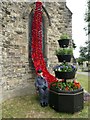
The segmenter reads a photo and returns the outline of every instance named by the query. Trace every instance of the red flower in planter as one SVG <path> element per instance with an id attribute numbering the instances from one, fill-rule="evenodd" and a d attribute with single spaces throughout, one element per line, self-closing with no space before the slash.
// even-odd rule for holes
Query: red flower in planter
<path id="1" fill-rule="evenodd" d="M 68 91 L 69 89 L 69 87 L 66 87 L 65 90 Z"/>
<path id="2" fill-rule="evenodd" d="M 75 80 L 74 81 L 74 85 L 79 88 L 81 87 L 80 83 Z"/>
<path id="3" fill-rule="evenodd" d="M 58 90 L 56 89 L 66 91 L 72 91 L 80 89 L 81 87 L 80 83 L 75 81 L 76 82 L 70 81 L 72 82 L 65 82 L 67 83 L 60 81 L 56 82 L 54 82 L 52 83 L 50 88 L 54 90 Z"/>
<path id="4" fill-rule="evenodd" d="M 79 89 L 81 87 L 80 84 L 81 83 L 74 83 L 75 87 L 77 87 Z"/>

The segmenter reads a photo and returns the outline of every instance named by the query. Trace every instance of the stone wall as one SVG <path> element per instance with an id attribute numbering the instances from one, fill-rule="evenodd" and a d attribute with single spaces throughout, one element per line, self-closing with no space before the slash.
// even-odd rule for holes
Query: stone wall
<path id="1" fill-rule="evenodd" d="M 20 95 L 29 94 L 33 92 L 35 92 L 34 89 L 34 83 L 35 75 L 36 77 L 35 71 L 32 65 L 31 58 L 30 59 L 28 58 L 29 50 L 28 48 L 29 44 L 29 19 L 29 15 L 32 9 L 33 6 L 34 5 L 28 2 L 17 2 L 19 3 L 13 2 L 3 2 L 1 3 L 0 4 L 1 8 L 0 13 L 1 18 L 2 16 L 1 23 L 2 25 L 0 31 L 1 29 L 2 35 L 1 33 L 2 43 L 0 40 L 0 51 L 2 51 L 2 54 L 0 54 L 0 59 L 2 56 L 2 61 L 0 61 L 0 63 L 2 67 L 2 78 L 0 81 L 1 84 L 3 89 L 3 99 L 8 98 L 16 95 Z M 48 63 L 48 67 L 49 71 L 53 74 L 51 68 L 53 65 L 57 63 L 57 59 L 55 55 L 54 54 L 56 48 L 59 47 L 57 41 L 58 40 L 61 33 L 67 32 L 70 36 L 71 38 L 72 27 L 71 23 L 72 23 L 71 13 L 67 7 L 66 8 L 66 3 L 57 3 L 51 2 L 53 3 L 45 3 L 46 7 L 47 10 L 50 16 L 52 26 L 50 27 L 48 27 L 47 38 L 47 46 L 48 50 L 47 53 Z M 1 67 L 0 70 L 1 72 Z"/>
<path id="2" fill-rule="evenodd" d="M 51 69 L 54 65 L 58 63 L 57 57 L 56 57 L 55 53 L 55 49 L 59 48 L 59 45 L 57 40 L 61 39 L 60 38 L 60 35 L 64 33 L 67 33 L 71 39 L 72 39 L 72 15 L 71 11 L 67 8 L 66 3 L 62 2 L 64 3 L 53 3 L 55 2 L 47 4 L 46 3 L 47 10 L 48 10 L 51 17 L 51 20 L 52 26 L 48 28 L 48 35 L 47 33 L 48 41 L 48 65 L 50 68 Z M 72 46 L 72 40 L 70 42 L 70 46 Z"/>
<path id="3" fill-rule="evenodd" d="M 34 77 L 32 76 L 36 76 L 33 74 L 35 73 L 32 67 L 30 65 L 29 67 L 28 56 L 28 52 L 29 37 L 28 33 L 29 15 L 32 8 L 31 4 L 30 3 L 20 2 L 16 3 L 3 2 L 1 6 L 2 14 L 2 45 L 3 43 L 2 52 L 2 75 L 3 87 L 4 93 L 2 94 L 6 97 L 7 94 L 8 96 L 7 91 L 9 91 L 18 90 L 18 92 L 15 93 L 15 91 L 14 92 L 15 94 L 20 93 L 19 92 L 19 88 L 28 88 L 33 89 L 31 88 L 32 86 Z M 20 94 L 24 93 L 23 92 L 23 89 L 22 91 Z M 3 94 L 6 93 L 5 95 Z"/>

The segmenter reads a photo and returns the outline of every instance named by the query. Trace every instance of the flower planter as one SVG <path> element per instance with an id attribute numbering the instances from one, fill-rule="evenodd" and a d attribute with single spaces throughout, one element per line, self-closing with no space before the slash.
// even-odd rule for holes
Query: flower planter
<path id="1" fill-rule="evenodd" d="M 51 107 L 55 110 L 59 112 L 61 112 L 72 113 L 77 112 L 83 109 L 83 89 L 81 88 L 77 90 L 68 92 L 67 91 L 63 92 L 65 91 L 62 92 L 62 91 L 57 92 L 53 90 L 52 91 L 50 87 L 49 94 L 49 103 L 50 107 Z"/>
<path id="2" fill-rule="evenodd" d="M 63 40 L 58 40 L 59 46 L 63 48 L 64 48 L 68 47 L 70 39 L 61 39 Z"/>
<path id="3" fill-rule="evenodd" d="M 58 40 L 59 46 L 62 48 L 57 49 L 55 52 L 56 55 L 58 59 L 58 62 L 63 62 L 62 64 L 54 66 L 53 71 L 54 69 L 55 75 L 55 77 L 62 80 L 55 82 L 54 82 L 50 84 L 49 95 L 49 103 L 50 107 L 51 107 L 57 111 L 59 112 L 72 113 L 77 112 L 83 109 L 84 105 L 83 96 L 83 90 L 79 82 L 72 78 L 75 78 L 75 76 L 77 69 L 74 65 L 70 65 L 69 63 L 66 63 L 71 61 L 72 54 L 73 56 L 73 52 L 72 48 L 67 48 L 69 44 L 69 40 L 71 39 L 68 39 L 67 35 L 64 35 L 60 37 L 64 40 Z M 72 81 L 66 80 L 68 79 L 72 79 Z"/>
<path id="4" fill-rule="evenodd" d="M 59 93 L 59 92 L 66 93 L 75 93 L 76 91 L 81 89 L 81 87 L 80 83 L 74 80 L 73 82 L 68 82 L 62 81 L 52 82 L 50 85 L 50 90 L 52 90 Z"/>
<path id="5" fill-rule="evenodd" d="M 55 77 L 57 77 L 59 79 L 73 79 L 75 77 L 76 71 L 74 70 L 75 71 L 67 72 L 54 71 L 55 73 Z"/>
<path id="6" fill-rule="evenodd" d="M 71 60 L 71 55 L 57 55 L 58 61 L 61 62 L 65 61 L 66 62 L 70 62 Z"/>

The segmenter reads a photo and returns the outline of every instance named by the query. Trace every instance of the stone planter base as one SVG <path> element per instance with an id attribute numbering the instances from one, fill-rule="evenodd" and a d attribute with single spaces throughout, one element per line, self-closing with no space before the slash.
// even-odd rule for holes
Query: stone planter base
<path id="1" fill-rule="evenodd" d="M 59 93 L 52 90 L 49 91 L 50 94 L 49 95 L 50 99 L 49 97 L 49 103 L 50 107 L 51 107 L 55 110 L 59 112 L 61 112 L 72 113 L 72 114 L 79 111 L 83 109 L 83 103 L 84 105 L 83 98 L 83 89 L 80 89 L 76 91 L 74 92 L 76 93 L 70 92 L 65 93 L 67 92 L 63 93 L 65 92 L 59 92 Z"/>

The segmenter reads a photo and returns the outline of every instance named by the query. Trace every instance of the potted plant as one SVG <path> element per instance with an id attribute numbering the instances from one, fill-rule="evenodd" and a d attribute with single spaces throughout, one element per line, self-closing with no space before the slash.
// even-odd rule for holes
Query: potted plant
<path id="1" fill-rule="evenodd" d="M 62 61 L 70 62 L 71 58 L 73 54 L 73 49 L 71 48 L 58 48 L 60 49 L 56 49 L 55 53 L 57 57 L 59 62 L 64 62 Z"/>
<path id="2" fill-rule="evenodd" d="M 76 92 L 76 91 L 81 89 L 81 87 L 80 83 L 75 80 L 73 81 L 69 81 L 65 83 L 62 79 L 61 81 L 51 83 L 50 88 L 52 90 L 56 91 L 57 92 L 61 92 L 66 93 L 64 92 L 71 93 L 69 92 L 73 93 Z"/>
<path id="3" fill-rule="evenodd" d="M 61 46 L 61 43 L 59 44 L 61 48 L 57 49 L 55 52 L 55 53 L 57 57 L 59 62 L 64 62 L 61 64 L 57 65 L 53 68 L 55 73 L 55 77 L 59 79 L 57 82 L 55 82 L 51 83 L 49 91 L 49 103 L 50 107 L 51 107 L 57 111 L 59 112 L 72 113 L 79 111 L 82 109 L 83 109 L 83 96 L 84 92 L 83 94 L 83 89 L 80 84 L 79 82 L 75 81 L 75 74 L 77 70 L 76 66 L 72 65 L 69 63 L 66 62 L 70 62 L 71 58 L 71 57 L 73 54 L 73 49 L 68 47 L 67 43 L 63 43 Z M 67 37 L 69 36 L 65 35 L 65 34 L 60 37 L 63 38 L 59 41 L 65 41 L 63 40 L 69 38 Z"/>
<path id="4" fill-rule="evenodd" d="M 77 70 L 76 66 L 66 63 L 63 63 L 59 65 L 56 65 L 53 69 L 55 73 L 55 75 L 57 78 L 66 80 L 67 79 L 73 79 L 75 76 Z"/>
<path id="5" fill-rule="evenodd" d="M 59 112 L 72 113 L 77 112 L 83 109 L 84 102 L 83 101 L 83 89 L 80 84 L 80 83 L 75 80 L 72 82 L 66 82 L 66 83 L 62 81 L 55 82 L 51 83 L 50 87 L 49 98 L 50 96 L 49 103 L 50 107 L 51 107 L 57 111 Z"/>
<path id="6" fill-rule="evenodd" d="M 68 35 L 66 34 L 62 34 L 60 37 L 59 41 L 58 39 L 59 46 L 63 48 L 68 47 L 69 43 L 70 40 Z"/>

